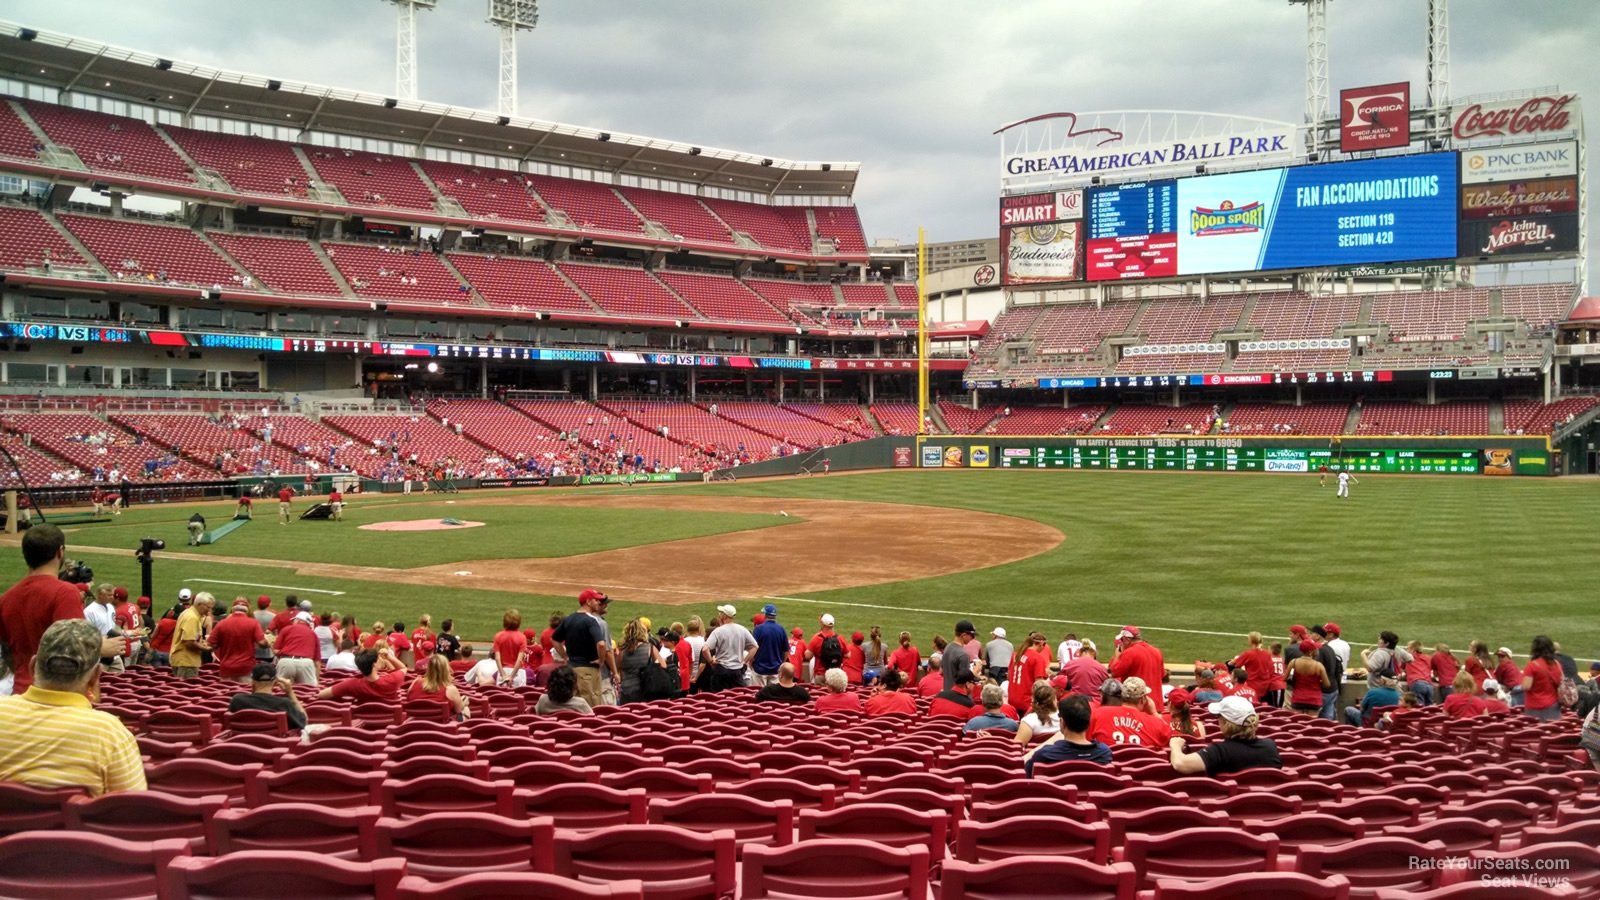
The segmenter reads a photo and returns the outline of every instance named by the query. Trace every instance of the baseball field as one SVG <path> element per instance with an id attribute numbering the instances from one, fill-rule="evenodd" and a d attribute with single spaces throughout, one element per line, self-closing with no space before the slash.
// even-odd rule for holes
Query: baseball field
<path id="1" fill-rule="evenodd" d="M 257 502 L 254 520 L 213 545 L 186 547 L 186 521 L 198 510 L 213 528 L 234 516 L 233 503 L 138 506 L 111 522 L 68 526 L 68 555 L 137 593 L 140 572 L 131 552 L 145 536 L 167 541 L 153 569 L 156 607 L 165 610 L 184 586 L 223 597 L 298 594 L 321 610 L 355 614 L 362 623 L 453 618 L 467 640 L 490 638 L 507 606 L 520 609 L 527 625 L 573 608 L 576 592 L 592 585 L 613 595 L 612 623 L 643 614 L 659 626 L 733 602 L 744 621 L 769 601 L 779 606 L 781 622 L 814 630 L 818 614 L 832 613 L 845 633 L 879 624 L 890 642 L 904 628 L 924 651 L 960 617 L 972 617 L 982 632 L 1003 625 L 1013 637 L 1037 626 L 1056 643 L 1068 631 L 1106 643 L 1125 622 L 1139 624 L 1171 661 L 1219 656 L 1239 648 L 1247 631 L 1284 636 L 1290 624 L 1338 621 L 1352 645 L 1369 646 L 1381 629 L 1462 649 L 1474 637 L 1524 653 L 1533 634 L 1546 632 L 1583 660 L 1600 654 L 1600 618 L 1594 615 L 1593 567 L 1600 558 L 1600 494 L 1593 480 L 1367 476 L 1342 501 L 1312 476 L 916 470 L 711 484 L 649 485 L 350 497 L 344 521 L 276 521 L 276 502 Z M 24 572 L 12 537 L 0 550 L 0 579 L 9 584 Z M 444 517 L 472 524 L 440 526 Z"/>

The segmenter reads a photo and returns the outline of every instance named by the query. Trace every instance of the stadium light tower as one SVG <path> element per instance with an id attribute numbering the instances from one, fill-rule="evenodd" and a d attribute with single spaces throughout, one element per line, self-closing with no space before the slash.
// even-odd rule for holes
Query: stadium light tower
<path id="1" fill-rule="evenodd" d="M 413 100 L 418 99 L 416 55 L 416 13 L 419 8 L 432 10 L 436 5 L 438 0 L 387 0 L 397 7 L 396 90 L 398 99 Z"/>
<path id="2" fill-rule="evenodd" d="M 1436 128 L 1439 122 L 1448 122 L 1448 115 L 1439 115 L 1449 106 L 1450 78 L 1448 8 L 1448 0 L 1428 0 L 1427 13 L 1428 50 L 1427 61 L 1427 73 L 1428 83 L 1427 104 Z M 1449 132 L 1445 131 L 1439 138 L 1447 138 Z"/>
<path id="3" fill-rule="evenodd" d="M 1307 151 L 1316 153 L 1320 140 L 1320 125 L 1329 115 L 1328 45 L 1327 36 L 1327 0 L 1289 0 L 1291 5 L 1305 4 L 1307 14 L 1306 29 L 1305 122 L 1309 127 Z"/>
<path id="4" fill-rule="evenodd" d="M 538 0 L 488 0 L 488 22 L 498 28 L 500 34 L 498 112 L 503 116 L 517 115 L 517 58 L 516 37 L 518 32 L 524 30 L 532 31 L 538 24 Z"/>

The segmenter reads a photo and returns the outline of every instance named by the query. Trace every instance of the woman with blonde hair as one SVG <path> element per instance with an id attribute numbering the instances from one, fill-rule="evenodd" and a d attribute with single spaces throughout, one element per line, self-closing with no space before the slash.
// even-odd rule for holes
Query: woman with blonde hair
<path id="1" fill-rule="evenodd" d="M 650 635 L 643 621 L 637 617 L 628 621 L 624 628 L 622 641 L 618 649 L 618 663 L 621 673 L 621 681 L 618 696 L 619 704 L 628 704 L 646 699 L 642 691 L 641 672 L 647 665 L 661 665 L 650 642 Z"/>
<path id="2" fill-rule="evenodd" d="M 373 649 L 381 642 L 385 643 L 384 636 L 387 631 L 387 627 L 385 623 L 381 621 L 375 621 L 371 630 L 363 637 L 361 642 L 363 649 Z"/>
<path id="3" fill-rule="evenodd" d="M 1169 743 L 1170 761 L 1175 771 L 1181 774 L 1204 774 L 1211 777 L 1253 768 L 1282 768 L 1281 756 L 1274 742 L 1257 736 L 1259 718 L 1252 704 L 1240 696 L 1230 696 L 1219 702 L 1209 704 L 1206 710 L 1218 718 L 1221 738 L 1193 753 L 1186 752 L 1186 738 L 1174 733 Z"/>
<path id="4" fill-rule="evenodd" d="M 458 721 L 466 719 L 470 714 L 467 701 L 454 683 L 449 663 L 441 654 L 429 656 L 425 671 L 411 683 L 406 696 L 406 706 L 409 710 L 415 705 L 432 703 L 449 707 L 451 715 Z"/>
<path id="5" fill-rule="evenodd" d="M 1056 691 L 1047 680 L 1039 679 L 1033 683 L 1031 696 L 1032 704 L 1030 712 L 1022 718 L 1018 726 L 1014 740 L 1020 745 L 1027 746 L 1037 738 L 1049 737 L 1059 732 L 1061 727 Z"/>
<path id="6" fill-rule="evenodd" d="M 702 665 L 700 656 L 706 640 L 705 626 L 700 616 L 694 615 L 687 620 L 685 637 L 680 642 L 688 645 L 688 651 L 692 664 L 692 670 L 689 674 L 689 684 L 697 683 Z"/>

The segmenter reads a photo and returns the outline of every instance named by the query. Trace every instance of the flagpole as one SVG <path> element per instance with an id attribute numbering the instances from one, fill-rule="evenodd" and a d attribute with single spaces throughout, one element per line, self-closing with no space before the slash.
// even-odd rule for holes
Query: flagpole
<path id="1" fill-rule="evenodd" d="M 920 437 L 927 435 L 929 382 L 927 319 L 928 315 L 926 281 L 927 258 L 925 229 L 919 226 L 918 235 L 917 286 L 918 300 L 918 427 L 917 433 Z"/>

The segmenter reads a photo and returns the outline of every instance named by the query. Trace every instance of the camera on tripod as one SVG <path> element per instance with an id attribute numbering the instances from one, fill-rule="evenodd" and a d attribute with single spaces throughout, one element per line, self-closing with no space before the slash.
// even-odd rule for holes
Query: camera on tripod
<path id="1" fill-rule="evenodd" d="M 81 561 L 73 560 L 65 560 L 58 576 L 63 581 L 74 584 L 91 584 L 93 580 L 93 571 L 91 567 Z"/>
<path id="2" fill-rule="evenodd" d="M 154 551 L 165 549 L 165 543 L 163 539 L 143 538 L 135 552 L 138 559 L 144 560 L 149 558 L 150 554 Z"/>

